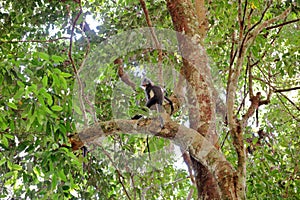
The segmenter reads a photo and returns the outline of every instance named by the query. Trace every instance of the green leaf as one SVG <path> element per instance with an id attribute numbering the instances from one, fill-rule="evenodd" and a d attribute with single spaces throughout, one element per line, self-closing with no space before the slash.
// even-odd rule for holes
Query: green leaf
<path id="1" fill-rule="evenodd" d="M 64 125 L 62 124 L 60 124 L 59 127 L 60 131 L 65 135 L 67 134 L 67 131 Z"/>
<path id="2" fill-rule="evenodd" d="M 12 170 L 10 169 L 12 169 L 12 162 L 9 160 L 7 160 L 7 165 L 8 169 Z"/>
<path id="3" fill-rule="evenodd" d="M 41 95 L 45 98 L 47 99 L 47 104 L 51 106 L 53 103 L 53 99 L 51 95 L 47 92 L 45 88 L 42 88 L 40 91 Z"/>
<path id="4" fill-rule="evenodd" d="M 267 154 L 264 156 L 270 161 L 274 163 L 278 162 L 276 161 L 278 160 L 274 159 L 274 157 Z"/>
<path id="5" fill-rule="evenodd" d="M 63 72 L 61 74 L 62 77 L 67 78 L 73 76 L 72 74 Z"/>
<path id="6" fill-rule="evenodd" d="M 58 182 L 57 177 L 54 173 L 52 176 L 52 180 L 51 189 L 54 190 L 55 190 L 57 186 L 57 180 Z"/>
<path id="7" fill-rule="evenodd" d="M 17 85 L 21 88 L 24 88 L 25 86 L 23 82 L 19 81 L 17 81 Z"/>
<path id="8" fill-rule="evenodd" d="M 64 109 L 61 107 L 61 106 L 55 105 L 50 108 L 54 111 L 60 111 Z"/>
<path id="9" fill-rule="evenodd" d="M 44 106 L 43 109 L 49 114 L 51 114 L 52 118 L 57 118 L 56 114 L 55 116 L 54 113 L 46 106 Z"/>
<path id="10" fill-rule="evenodd" d="M 64 173 L 64 170 L 62 169 L 58 171 L 58 174 L 61 180 L 63 180 L 65 183 L 67 180 L 67 179 Z"/>
<path id="11" fill-rule="evenodd" d="M 1 140 L 1 144 L 6 148 L 8 148 L 9 144 L 9 143 L 6 137 L 5 138 L 4 134 Z"/>
<path id="12" fill-rule="evenodd" d="M 46 76 L 44 76 L 42 80 L 43 87 L 46 87 L 48 84 L 48 77 Z"/>
<path id="13" fill-rule="evenodd" d="M 23 96 L 24 92 L 24 88 L 19 88 L 19 89 L 15 95 L 14 94 L 14 99 L 19 99 Z"/>
<path id="14" fill-rule="evenodd" d="M 60 85 L 60 83 L 57 75 L 56 74 L 52 74 L 53 81 L 52 86 L 55 86 L 56 87 Z"/>
<path id="15" fill-rule="evenodd" d="M 43 52 L 38 52 L 38 56 L 42 59 L 46 61 L 49 61 L 49 55 L 47 53 Z"/>
<path id="16" fill-rule="evenodd" d="M 10 178 L 15 175 L 15 171 L 11 171 L 7 173 L 3 176 L 8 179 L 9 178 Z"/>
<path id="17" fill-rule="evenodd" d="M 61 76 L 59 77 L 60 79 L 61 87 L 66 90 L 67 88 L 67 83 L 65 78 Z"/>
<path id="18" fill-rule="evenodd" d="M 57 63 L 65 61 L 64 60 L 64 58 L 60 56 L 54 55 L 52 55 L 51 58 L 53 61 Z"/>
<path id="19" fill-rule="evenodd" d="M 6 158 L 5 157 L 1 159 L 0 162 L 0 166 L 1 166 L 6 163 Z"/>
<path id="20" fill-rule="evenodd" d="M 13 139 L 14 139 L 14 136 L 9 134 L 4 134 L 6 138 Z"/>
<path id="21" fill-rule="evenodd" d="M 17 110 L 17 106 L 13 103 L 12 102 L 8 102 L 7 105 L 11 108 Z"/>
<path id="22" fill-rule="evenodd" d="M 54 68 L 53 71 L 54 72 L 57 74 L 61 74 L 62 73 L 60 69 L 58 68 Z"/>
<path id="23" fill-rule="evenodd" d="M 37 87 L 37 85 L 36 84 L 32 84 L 32 85 L 28 87 L 28 91 L 30 91 L 36 94 L 38 92 Z"/>
<path id="24" fill-rule="evenodd" d="M 38 96 L 38 101 L 41 105 L 45 106 L 45 102 L 43 96 L 41 95 Z"/>
<path id="25" fill-rule="evenodd" d="M 47 97 L 46 95 L 47 101 L 47 103 L 50 107 L 53 103 L 53 100 L 51 95 L 47 93 Z"/>
<path id="26" fill-rule="evenodd" d="M 14 164 L 13 163 L 12 169 L 18 171 L 22 170 L 22 167 L 20 165 Z"/>
<path id="27" fill-rule="evenodd" d="M 0 116 L 0 126 L 1 130 L 6 130 L 8 127 L 7 121 L 5 119 L 4 121 L 2 117 L 3 117 L 5 116 Z"/>

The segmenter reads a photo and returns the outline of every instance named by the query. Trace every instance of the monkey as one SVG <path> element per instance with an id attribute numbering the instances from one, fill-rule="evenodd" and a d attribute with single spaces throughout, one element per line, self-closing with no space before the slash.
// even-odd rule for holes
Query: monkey
<path id="1" fill-rule="evenodd" d="M 162 113 L 162 109 L 163 101 L 165 100 L 169 103 L 171 108 L 171 112 L 170 114 L 171 116 L 174 110 L 173 103 L 169 98 L 164 95 L 164 89 L 159 86 L 154 85 L 152 81 L 149 79 L 145 77 L 142 81 L 141 84 L 145 92 L 146 98 L 147 99 L 146 106 L 147 107 L 150 109 L 153 105 L 156 105 L 157 112 Z M 147 136 L 146 142 L 149 155 L 149 160 L 151 160 L 150 154 L 149 137 Z M 143 116 L 141 115 L 136 115 L 130 119 L 136 120 L 141 118 Z M 162 116 L 160 116 L 160 125 L 162 129 L 164 125 L 164 124 Z"/>
<path id="2" fill-rule="evenodd" d="M 142 82 L 142 86 L 145 87 L 145 91 L 147 99 L 146 107 L 150 108 L 152 106 L 156 104 L 160 105 L 161 106 L 163 105 L 163 101 L 166 100 L 170 104 L 171 108 L 171 115 L 174 110 L 173 103 L 169 98 L 164 95 L 164 89 L 159 86 L 154 85 L 152 81 L 150 79 L 146 78 L 144 78 Z"/>
<path id="3" fill-rule="evenodd" d="M 145 91 L 147 101 L 146 103 L 146 107 L 151 108 L 151 106 L 156 105 L 157 110 L 160 114 L 162 111 L 162 107 L 164 99 L 165 100 L 169 103 L 171 107 L 171 111 L 170 115 L 172 114 L 174 110 L 173 103 L 169 98 L 164 95 L 164 89 L 159 86 L 154 85 L 152 81 L 149 79 L 145 77 L 142 81 L 141 84 Z M 142 115 L 135 115 L 132 119 L 136 120 L 142 117 Z M 161 127 L 163 127 L 163 122 L 162 117 L 160 117 L 161 121 Z"/>

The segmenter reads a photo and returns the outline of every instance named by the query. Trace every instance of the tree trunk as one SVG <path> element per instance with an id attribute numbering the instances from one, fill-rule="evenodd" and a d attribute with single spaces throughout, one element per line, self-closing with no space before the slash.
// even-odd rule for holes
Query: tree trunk
<path id="1" fill-rule="evenodd" d="M 213 100 L 213 87 L 211 80 L 210 71 L 208 67 L 208 61 L 204 49 L 190 47 L 189 42 L 183 41 L 178 37 L 181 51 L 183 58 L 183 63 L 182 74 L 188 82 L 188 97 L 189 107 L 190 127 L 196 130 L 205 137 L 218 148 L 217 142 L 218 138 L 215 129 L 215 103 Z M 190 0 L 171 0 L 167 2 L 167 6 L 172 18 L 175 30 L 191 38 L 197 38 L 195 42 L 199 45 L 203 41 L 205 27 L 203 27 L 206 19 L 199 19 L 199 15 L 204 16 L 206 15 L 198 12 L 198 17 L 196 11 Z M 191 158 L 193 165 L 198 193 L 198 199 L 221 199 L 221 193 L 216 180 L 213 175 L 205 166 L 195 159 Z"/>

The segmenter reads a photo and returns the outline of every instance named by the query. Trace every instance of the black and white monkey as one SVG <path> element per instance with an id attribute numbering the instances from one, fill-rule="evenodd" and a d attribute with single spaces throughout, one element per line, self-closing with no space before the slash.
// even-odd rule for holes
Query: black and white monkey
<path id="1" fill-rule="evenodd" d="M 143 86 L 145 91 L 147 101 L 146 103 L 146 107 L 150 108 L 154 105 L 156 105 L 157 111 L 160 113 L 162 113 L 163 108 L 162 110 L 163 101 L 165 100 L 169 103 L 171 107 L 171 111 L 170 115 L 172 114 L 174 110 L 173 103 L 171 100 L 164 95 L 164 89 L 159 86 L 154 85 L 152 81 L 150 79 L 146 78 L 144 78 L 141 83 L 141 86 Z M 131 119 L 138 119 L 142 117 L 141 115 L 136 115 Z M 163 122 L 161 116 L 161 126 L 163 126 Z"/>

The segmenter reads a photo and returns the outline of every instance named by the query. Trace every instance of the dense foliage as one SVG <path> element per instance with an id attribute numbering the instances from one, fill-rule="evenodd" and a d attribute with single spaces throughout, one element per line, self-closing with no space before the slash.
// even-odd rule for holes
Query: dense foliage
<path id="1" fill-rule="evenodd" d="M 174 154 L 174 147 L 166 140 L 155 138 L 149 138 L 150 150 L 159 155 L 149 162 L 147 151 L 147 138 L 125 135 L 116 135 L 106 138 L 103 146 L 96 147 L 84 158 L 80 151 L 73 152 L 67 137 L 77 132 L 73 118 L 74 108 L 72 104 L 76 65 L 78 69 L 86 60 L 87 54 L 93 54 L 106 39 L 125 31 L 147 26 L 145 18 L 139 2 L 130 0 L 112 1 L 85 0 L 81 2 L 77 0 L 69 1 L 12 0 L 0 2 L 0 113 L 0 198 L 49 199 L 185 199 L 192 188 L 187 172 L 181 168 L 182 162 L 175 162 L 180 158 Z M 259 35 L 248 50 L 243 75 L 239 81 L 237 112 L 242 116 L 247 105 L 247 68 L 252 67 L 255 90 L 262 92 L 263 97 L 267 98 L 269 91 L 273 92 L 269 104 L 259 109 L 258 114 L 249 124 L 245 134 L 248 146 L 247 195 L 248 199 L 285 199 L 299 199 L 300 176 L 299 167 L 300 153 L 300 119 L 299 78 L 300 74 L 299 53 L 300 39 L 299 6 L 294 3 L 277 1 L 264 13 L 265 6 L 264 1 L 255 0 L 247 3 L 246 11 L 252 13 L 251 24 L 276 16 L 292 4 L 293 10 L 289 17 L 277 27 L 267 27 L 263 34 Z M 209 55 L 213 72 L 218 78 L 217 83 L 220 94 L 224 92 L 230 59 L 233 40 L 232 35 L 236 30 L 237 6 L 235 1 L 214 1 L 207 3 L 209 27 L 207 37 L 204 45 Z M 133 115 L 136 111 L 135 100 L 143 101 L 143 92 L 139 90 L 135 97 L 118 79 L 116 67 L 111 63 L 99 68 L 101 76 L 97 80 L 97 92 L 95 100 L 97 119 L 104 121 L 114 118 L 114 110 L 123 110 L 128 113 L 119 117 L 125 118 Z M 158 52 L 139 49 L 129 53 L 123 57 L 126 68 L 138 85 L 140 77 L 136 75 L 137 71 L 157 62 Z M 157 0 L 146 2 L 154 27 L 172 29 L 172 22 L 166 8 L 164 1 Z M 226 128 L 220 126 L 220 141 L 225 140 L 222 150 L 234 166 L 236 159 Z M 182 64 L 177 53 L 165 53 L 164 64 L 176 69 Z M 128 102 L 114 102 L 116 89 L 128 94 Z M 166 86 L 169 91 L 173 89 L 172 76 L 169 76 Z M 155 77 L 155 73 L 148 76 Z"/>

